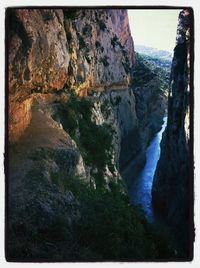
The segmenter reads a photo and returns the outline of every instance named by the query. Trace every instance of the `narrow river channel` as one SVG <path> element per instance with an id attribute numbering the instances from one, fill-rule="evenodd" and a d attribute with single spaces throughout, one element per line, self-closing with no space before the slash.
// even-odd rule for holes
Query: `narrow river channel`
<path id="1" fill-rule="evenodd" d="M 151 200 L 152 200 L 151 194 L 153 179 L 157 164 L 158 161 L 160 156 L 160 144 L 162 137 L 162 135 L 165 129 L 167 122 L 167 117 L 165 117 L 163 122 L 162 129 L 154 136 L 147 149 L 146 154 L 146 163 L 143 169 L 140 173 L 138 177 L 133 179 L 129 187 L 129 194 L 131 201 L 132 204 L 137 205 L 141 205 L 144 211 L 149 222 L 153 223 L 155 221 L 155 217 L 153 211 L 152 204 Z"/>

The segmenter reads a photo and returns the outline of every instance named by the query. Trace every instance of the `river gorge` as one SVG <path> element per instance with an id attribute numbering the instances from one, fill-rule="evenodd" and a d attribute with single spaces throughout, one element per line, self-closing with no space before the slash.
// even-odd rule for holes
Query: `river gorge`
<path id="1" fill-rule="evenodd" d="M 156 221 L 156 217 L 153 210 L 152 203 L 152 198 L 151 194 L 152 190 L 153 179 L 158 161 L 160 157 L 160 144 L 162 137 L 162 135 L 166 127 L 167 121 L 167 117 L 164 117 L 162 126 L 161 130 L 157 133 L 155 135 L 150 142 L 149 146 L 147 147 L 146 154 L 146 161 L 145 165 L 143 169 L 135 179 L 131 171 L 132 171 L 131 164 L 125 170 L 122 175 L 131 182 L 128 186 L 128 190 L 130 197 L 131 203 L 135 205 L 141 205 L 148 219 L 148 221 L 152 223 Z"/>
<path id="2" fill-rule="evenodd" d="M 191 149 L 190 116 L 191 108 L 189 102 L 191 87 L 190 78 L 192 74 L 192 33 L 193 11 L 189 8 L 180 9 L 177 18 L 177 31 L 173 56 L 170 52 L 144 46 L 134 46 L 134 35 L 130 27 L 131 16 L 138 17 L 124 9 L 59 8 L 7 8 L 6 13 L 7 84 L 6 151 L 6 257 L 8 261 L 48 262 L 145 261 L 192 260 L 193 231 L 192 210 L 189 204 L 192 197 L 192 180 L 189 175 L 189 154 Z M 162 9 L 170 17 L 170 11 Z M 155 9 L 153 14 L 160 11 Z"/>

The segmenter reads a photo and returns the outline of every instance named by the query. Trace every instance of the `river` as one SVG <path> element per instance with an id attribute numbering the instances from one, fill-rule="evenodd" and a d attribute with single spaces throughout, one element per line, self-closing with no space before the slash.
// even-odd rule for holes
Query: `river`
<path id="1" fill-rule="evenodd" d="M 162 135 L 165 129 L 167 122 L 167 117 L 164 117 L 163 121 L 164 121 L 161 129 L 153 138 L 148 147 L 146 151 L 146 163 L 143 169 L 140 173 L 137 178 L 133 178 L 130 184 L 128 189 L 130 198 L 131 199 L 131 203 L 135 205 L 141 205 L 141 206 L 144 211 L 149 222 L 153 223 L 155 220 L 155 216 L 153 210 L 151 193 L 154 174 L 156 169 L 157 163 L 160 157 L 160 144 L 162 137 Z"/>

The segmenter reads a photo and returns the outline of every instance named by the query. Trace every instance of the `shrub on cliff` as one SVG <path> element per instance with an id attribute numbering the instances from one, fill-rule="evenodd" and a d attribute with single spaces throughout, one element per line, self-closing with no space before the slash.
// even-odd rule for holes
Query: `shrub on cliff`
<path id="1" fill-rule="evenodd" d="M 97 22 L 99 26 L 100 30 L 104 31 L 106 29 L 106 25 L 103 20 L 97 20 Z"/>
<path id="2" fill-rule="evenodd" d="M 83 37 L 82 38 L 82 34 L 81 36 L 77 31 L 77 35 L 79 43 L 79 48 L 80 50 L 87 49 L 88 49 L 88 47 Z"/>
<path id="3" fill-rule="evenodd" d="M 123 261 L 140 259 L 173 257 L 173 252 L 169 243 L 165 236 L 158 233 L 158 229 L 155 231 L 149 223 L 145 219 L 142 212 L 139 208 L 131 206 L 122 186 L 120 182 L 111 184 L 111 190 L 108 190 L 104 187 L 94 189 L 93 185 L 77 177 L 69 177 L 63 172 L 53 176 L 49 181 L 44 174 L 44 168 L 41 162 L 43 158 L 43 154 L 39 154 L 35 159 L 38 164 L 37 169 L 32 170 L 27 176 L 24 186 L 23 199 L 19 192 L 12 201 L 12 217 L 9 223 L 9 234 L 8 255 L 11 260 L 72 261 L 102 261 L 111 260 L 116 261 L 123 260 Z"/>
<path id="4" fill-rule="evenodd" d="M 135 77 L 133 85 L 136 88 L 148 83 L 153 79 L 156 81 L 157 78 L 157 85 L 158 89 L 160 87 L 164 91 L 166 91 L 168 87 L 169 83 L 170 69 L 170 65 L 165 65 L 165 61 L 161 59 L 152 58 L 148 56 L 142 54 L 136 53 L 136 64 L 134 70 L 134 77 Z"/>
<path id="5" fill-rule="evenodd" d="M 118 44 L 119 47 L 123 48 L 123 47 L 120 41 L 116 35 L 114 35 L 111 39 L 111 45 L 115 48 Z"/>
<path id="6" fill-rule="evenodd" d="M 92 26 L 88 24 L 86 24 L 83 29 L 82 31 L 83 35 L 84 35 L 88 37 L 90 37 L 92 32 Z"/>
<path id="7" fill-rule="evenodd" d="M 89 184 L 77 178 L 65 179 L 63 178 L 65 182 L 65 189 L 72 191 L 80 203 L 80 219 L 75 227 L 77 240 L 77 260 L 84 261 L 128 260 L 158 258 L 160 257 L 165 258 L 174 256 L 171 245 L 166 238 L 165 234 L 161 234 L 158 229 L 156 231 L 146 220 L 142 211 L 138 208 L 130 205 L 127 195 L 122 191 L 123 187 L 120 183 L 113 183 L 112 190 L 110 191 L 104 188 L 95 189 Z"/>
<path id="8" fill-rule="evenodd" d="M 112 128 L 105 123 L 101 125 L 97 125 L 92 119 L 92 112 L 93 102 L 91 98 L 81 98 L 77 96 L 74 92 L 70 92 L 70 98 L 67 104 L 60 107 L 58 112 L 60 120 L 64 128 L 69 134 L 76 142 L 79 149 L 87 166 L 92 167 L 93 170 L 98 170 L 93 175 L 95 179 L 97 186 L 101 187 L 104 183 L 103 173 L 107 164 L 111 169 L 113 165 L 111 161 L 112 157 L 112 137 L 113 133 Z"/>
<path id="9" fill-rule="evenodd" d="M 100 62 L 103 63 L 104 67 L 108 67 L 109 65 L 108 58 L 105 54 L 105 56 L 100 58 Z"/>

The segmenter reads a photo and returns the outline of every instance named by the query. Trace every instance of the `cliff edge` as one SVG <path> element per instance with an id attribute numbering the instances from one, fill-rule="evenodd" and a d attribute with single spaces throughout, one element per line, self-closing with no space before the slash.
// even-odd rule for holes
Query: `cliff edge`
<path id="1" fill-rule="evenodd" d="M 190 84 L 190 45 L 189 41 L 192 19 L 192 11 L 187 8 L 180 12 L 178 22 L 176 44 L 174 51 L 171 73 L 171 85 L 169 90 L 168 105 L 168 117 L 167 126 L 162 139 L 161 148 L 161 155 L 154 178 L 152 192 L 153 205 L 160 215 L 167 219 L 168 224 L 174 228 L 179 240 L 185 247 L 183 250 L 189 254 L 189 242 L 191 223 L 191 209 L 189 208 L 191 200 L 191 186 L 189 170 L 189 155 L 190 149 L 189 145 L 191 137 L 190 135 L 189 120 L 190 116 L 189 105 L 189 97 L 191 93 Z"/>

